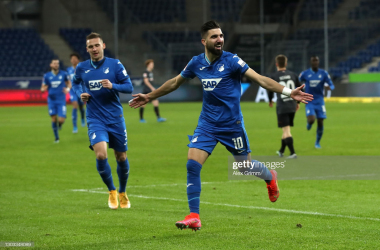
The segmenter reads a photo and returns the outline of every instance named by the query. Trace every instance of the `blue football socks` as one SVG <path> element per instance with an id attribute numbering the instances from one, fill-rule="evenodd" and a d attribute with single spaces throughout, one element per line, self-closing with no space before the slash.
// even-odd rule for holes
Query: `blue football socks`
<path id="1" fill-rule="evenodd" d="M 188 160 L 187 163 L 187 190 L 188 202 L 190 210 L 191 213 L 195 213 L 199 214 L 200 197 L 201 189 L 201 181 L 200 174 L 202 167 L 202 165 L 196 161 L 192 160 Z"/>
<path id="2" fill-rule="evenodd" d="M 307 124 L 307 130 L 310 130 L 312 126 L 312 124 L 308 123 Z"/>
<path id="3" fill-rule="evenodd" d="M 103 181 L 107 186 L 109 191 L 114 190 L 116 190 L 116 188 L 113 183 L 112 173 L 111 172 L 111 168 L 108 162 L 108 159 L 100 160 L 96 159 L 97 165 L 97 169 Z"/>
<path id="4" fill-rule="evenodd" d="M 324 126 L 318 126 L 317 128 L 316 143 L 317 144 L 319 144 L 323 134 L 324 128 Z"/>
<path id="5" fill-rule="evenodd" d="M 126 161 L 120 162 L 117 161 L 117 172 L 119 180 L 119 193 L 126 192 L 126 187 L 129 175 L 129 170 L 130 168 L 128 159 L 124 160 Z"/>
<path id="6" fill-rule="evenodd" d="M 258 173 L 254 175 L 264 180 L 267 182 L 270 182 L 272 179 L 272 175 L 270 171 L 265 165 L 265 164 L 256 160 L 252 160 L 251 163 L 254 165 L 249 169 L 249 173 L 250 172 Z M 258 174 L 259 173 L 261 174 Z"/>
<path id="7" fill-rule="evenodd" d="M 55 136 L 55 140 L 59 140 L 58 131 L 57 123 L 56 122 L 52 122 L 52 128 Z"/>
<path id="8" fill-rule="evenodd" d="M 77 126 L 77 110 L 78 109 L 74 108 L 72 110 L 72 120 L 74 128 L 78 127 Z"/>

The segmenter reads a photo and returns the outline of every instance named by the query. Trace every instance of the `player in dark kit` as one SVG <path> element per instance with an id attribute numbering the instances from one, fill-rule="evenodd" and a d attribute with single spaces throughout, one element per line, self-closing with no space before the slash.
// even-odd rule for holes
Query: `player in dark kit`
<path id="1" fill-rule="evenodd" d="M 283 133 L 282 134 L 281 147 L 277 154 L 281 157 L 283 157 L 284 151 L 287 145 L 290 151 L 290 156 L 286 158 L 297 158 L 294 148 L 293 143 L 293 138 L 290 132 L 290 127 L 292 127 L 295 113 L 299 108 L 299 103 L 290 97 L 282 94 L 277 98 L 276 112 L 277 112 L 278 127 L 282 129 Z M 299 81 L 298 76 L 294 73 L 286 69 L 287 63 L 287 57 L 283 55 L 278 55 L 275 60 L 276 62 L 277 72 L 269 77 L 276 81 L 280 84 L 290 89 L 295 89 L 301 85 Z M 269 106 L 273 108 L 273 92 L 268 91 L 269 99 Z"/>
<path id="2" fill-rule="evenodd" d="M 154 75 L 153 77 L 154 61 L 151 59 L 149 59 L 145 61 L 146 69 L 143 74 L 143 84 L 144 82 L 143 94 L 147 94 L 155 90 L 154 85 L 153 87 Z M 160 117 L 159 110 L 159 101 L 157 100 L 152 100 L 152 105 L 153 103 L 155 113 L 156 113 L 158 123 L 159 122 L 164 122 L 167 120 L 164 118 Z M 143 105 L 140 109 L 140 122 L 142 123 L 146 123 L 146 121 L 143 117 L 145 105 Z"/>

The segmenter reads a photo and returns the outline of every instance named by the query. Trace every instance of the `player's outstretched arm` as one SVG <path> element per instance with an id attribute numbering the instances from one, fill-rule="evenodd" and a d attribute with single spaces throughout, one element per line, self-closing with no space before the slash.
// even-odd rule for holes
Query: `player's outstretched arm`
<path id="1" fill-rule="evenodd" d="M 148 94 L 140 94 L 142 93 L 131 95 L 135 98 L 130 101 L 129 104 L 130 107 L 135 108 L 141 107 L 150 101 L 156 99 L 169 93 L 174 91 L 175 90 L 187 80 L 180 75 L 177 76 L 165 82 L 162 86 Z"/>
<path id="2" fill-rule="evenodd" d="M 300 102 L 307 103 L 313 100 L 313 96 L 310 94 L 305 93 L 300 90 L 305 86 L 303 85 L 293 90 L 291 90 L 281 85 L 277 82 L 267 77 L 261 75 L 257 73 L 253 70 L 249 68 L 244 75 L 251 80 L 257 83 L 262 87 L 270 91 L 282 94 L 289 96 L 295 100 Z"/>

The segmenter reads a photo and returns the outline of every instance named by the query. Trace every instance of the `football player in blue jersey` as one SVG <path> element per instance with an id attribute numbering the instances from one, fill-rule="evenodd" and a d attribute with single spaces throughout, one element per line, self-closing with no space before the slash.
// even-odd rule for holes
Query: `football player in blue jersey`
<path id="1" fill-rule="evenodd" d="M 223 50 L 224 37 L 220 27 L 215 21 L 209 21 L 201 26 L 201 40 L 206 52 L 192 58 L 181 74 L 167 81 L 159 88 L 148 94 L 136 94 L 130 102 L 130 107 L 137 108 L 152 100 L 169 93 L 175 90 L 188 79 L 199 77 L 203 87 L 203 105 L 197 127 L 189 145 L 187 168 L 187 191 L 190 214 L 183 220 L 176 223 L 177 228 L 190 228 L 198 231 L 201 227 L 201 222 L 199 218 L 199 210 L 201 186 L 200 173 L 203 165 L 218 142 L 224 145 L 228 151 L 232 153 L 236 159 L 243 158 L 250 161 L 250 148 L 240 107 L 241 87 L 241 79 L 244 75 L 249 79 L 258 83 L 266 89 L 289 96 L 296 100 L 306 103 L 312 99 L 312 95 L 302 92 L 300 88 L 293 90 L 283 86 L 271 79 L 260 75 L 248 67 L 246 63 L 236 55 Z M 279 196 L 276 170 L 269 171 L 264 164 L 253 160 L 254 164 L 252 171 L 263 173 L 259 177 L 266 181 L 270 201 L 275 202 Z"/>
<path id="2" fill-rule="evenodd" d="M 103 181 L 106 185 L 109 191 L 109 195 L 108 204 L 111 209 L 117 209 L 120 201 L 120 208 L 130 208 L 130 202 L 127 196 L 126 187 L 130 168 L 126 153 L 127 149 L 127 133 L 123 111 L 119 96 L 119 92 L 124 93 L 132 93 L 133 89 L 131 80 L 120 60 L 104 57 L 104 50 L 106 46 L 99 34 L 95 33 L 91 33 L 86 38 L 86 43 L 87 51 L 90 55 L 90 59 L 78 64 L 73 79 L 73 87 L 77 95 L 80 96 L 83 102 L 87 102 L 86 107 L 86 116 L 88 127 L 88 134 L 90 142 L 90 148 L 95 151 L 97 169 Z M 107 143 L 109 143 L 109 147 L 113 148 L 117 163 L 117 172 L 119 180 L 119 196 L 114 185 L 110 166 L 108 162 L 107 147 Z"/>
<path id="3" fill-rule="evenodd" d="M 77 121 L 77 114 L 78 106 L 80 111 L 81 117 L 81 126 L 84 127 L 85 125 L 85 119 L 84 117 L 85 113 L 84 108 L 84 104 L 81 100 L 79 96 L 76 95 L 73 89 L 71 89 L 70 92 L 70 100 L 73 106 L 72 113 L 73 133 L 77 133 L 78 132 Z M 70 56 L 70 61 L 72 65 L 72 66 L 67 68 L 67 71 L 70 76 L 71 81 L 74 75 L 75 69 L 80 61 L 80 55 L 76 53 L 72 53 Z"/>
<path id="4" fill-rule="evenodd" d="M 52 120 L 52 127 L 55 137 L 55 143 L 59 143 L 59 138 L 58 129 L 61 129 L 66 117 L 66 94 L 70 92 L 71 86 L 71 82 L 67 73 L 59 69 L 59 59 L 53 59 L 50 64 L 51 71 L 44 75 L 42 84 L 41 88 L 41 92 L 48 90 L 48 106 L 49 114 Z M 58 121 L 58 126 L 56 125 Z"/>
<path id="5" fill-rule="evenodd" d="M 305 92 L 312 94 L 314 98 L 313 102 L 306 104 L 307 130 L 310 130 L 317 117 L 317 130 L 316 137 L 315 148 L 320 149 L 320 141 L 322 137 L 324 129 L 324 124 L 323 120 L 327 118 L 326 114 L 326 110 L 324 100 L 324 91 L 325 83 L 329 84 L 328 85 L 327 89 L 332 90 L 335 88 L 328 73 L 324 70 L 319 68 L 319 60 L 318 56 L 312 56 L 310 60 L 311 66 L 312 67 L 302 72 L 299 77 L 300 82 L 305 82 Z"/>

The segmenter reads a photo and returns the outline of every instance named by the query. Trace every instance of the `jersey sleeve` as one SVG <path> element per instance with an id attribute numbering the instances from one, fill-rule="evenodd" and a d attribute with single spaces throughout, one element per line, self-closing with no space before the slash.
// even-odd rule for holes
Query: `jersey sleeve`
<path id="1" fill-rule="evenodd" d="M 128 94 L 133 92 L 133 88 L 132 83 L 128 74 L 126 70 L 122 64 L 118 59 L 115 68 L 115 73 L 116 83 L 113 83 L 113 84 L 112 88 L 122 93 L 128 93 Z"/>
<path id="2" fill-rule="evenodd" d="M 118 82 L 122 82 L 127 79 L 130 78 L 125 68 L 122 63 L 118 60 L 117 59 L 117 63 L 115 69 L 116 79 Z"/>
<path id="3" fill-rule="evenodd" d="M 245 73 L 249 68 L 249 66 L 240 58 L 235 54 L 230 61 L 231 66 L 234 73 L 239 73 L 241 75 Z"/>
<path id="4" fill-rule="evenodd" d="M 331 90 L 334 90 L 335 87 L 332 81 L 330 76 L 326 70 L 325 72 L 325 83 L 327 83 L 330 87 Z"/>
<path id="5" fill-rule="evenodd" d="M 193 69 L 195 64 L 195 62 L 194 58 L 190 60 L 190 61 L 185 67 L 180 74 L 181 74 L 182 77 L 186 79 L 192 79 L 196 77 L 196 76 Z"/>
<path id="6" fill-rule="evenodd" d="M 303 72 L 305 71 L 301 72 L 299 76 L 299 80 L 300 82 L 304 82 L 305 81 L 304 77 L 304 73 L 306 72 Z"/>
<path id="7" fill-rule="evenodd" d="M 42 85 L 48 85 L 48 78 L 46 74 L 44 74 L 42 81 Z"/>
<path id="8" fill-rule="evenodd" d="M 84 92 L 82 86 L 81 72 L 82 70 L 80 66 L 81 66 L 81 63 L 79 63 L 76 68 L 74 74 L 72 81 L 72 88 L 78 97 L 80 97 L 83 92 Z"/>
<path id="9" fill-rule="evenodd" d="M 143 78 L 148 78 L 148 75 L 146 71 L 143 73 Z"/>
<path id="10" fill-rule="evenodd" d="M 64 80 L 67 81 L 71 80 L 68 72 L 65 71 L 64 74 Z"/>

